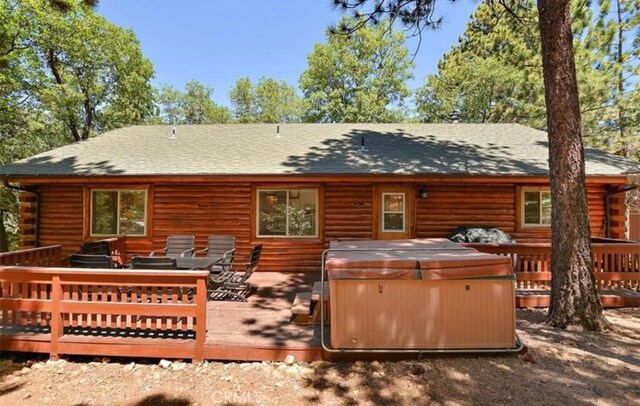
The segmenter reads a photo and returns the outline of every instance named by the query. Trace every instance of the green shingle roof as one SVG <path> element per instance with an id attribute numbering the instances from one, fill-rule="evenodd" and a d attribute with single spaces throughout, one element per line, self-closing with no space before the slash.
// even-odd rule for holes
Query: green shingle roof
<path id="1" fill-rule="evenodd" d="M 280 124 L 280 135 L 276 136 L 276 124 L 180 125 L 176 127 L 176 138 L 171 138 L 172 126 L 133 126 L 109 132 L 86 141 L 72 144 L 1 167 L 0 176 L 77 176 L 170 175 L 264 175 L 297 174 L 385 174 L 544 175 L 548 174 L 548 146 L 546 133 L 516 124 Z M 589 148 L 585 151 L 587 175 L 618 175 L 637 168 L 635 163 L 602 151 Z M 362 139 L 365 149 L 361 150 Z"/>

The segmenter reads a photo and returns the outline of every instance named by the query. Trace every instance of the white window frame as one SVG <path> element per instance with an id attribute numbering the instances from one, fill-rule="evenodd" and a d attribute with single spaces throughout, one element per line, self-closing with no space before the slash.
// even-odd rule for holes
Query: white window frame
<path id="1" fill-rule="evenodd" d="M 90 207 L 89 214 L 90 237 L 104 237 L 121 236 L 123 235 L 129 237 L 146 237 L 148 232 L 148 189 L 91 189 L 90 192 L 89 203 Z M 144 234 L 120 234 L 120 196 L 121 192 L 144 192 Z M 94 210 L 93 205 L 93 196 L 95 192 L 117 192 L 117 203 L 116 201 L 117 213 L 116 234 L 98 234 L 93 232 L 93 214 Z"/>
<path id="2" fill-rule="evenodd" d="M 406 193 L 402 192 L 383 192 L 381 195 L 382 200 L 381 205 L 381 221 L 382 225 L 381 230 L 384 233 L 402 233 L 406 231 Z M 401 212 L 395 211 L 385 211 L 385 197 L 390 195 L 402 195 L 403 199 L 402 210 Z M 386 230 L 385 214 L 395 214 L 402 213 L 402 230 Z"/>
<path id="3" fill-rule="evenodd" d="M 319 207 L 319 189 L 315 188 L 270 189 L 264 189 L 260 188 L 256 190 L 256 217 L 255 221 L 256 233 L 256 237 L 261 238 L 275 238 L 298 239 L 314 239 L 319 237 L 319 222 L 320 218 Z M 315 227 L 313 235 L 289 235 L 289 222 L 288 209 L 287 212 L 287 216 L 285 216 L 285 230 L 287 234 L 283 235 L 264 235 L 260 234 L 260 193 L 265 192 L 286 192 L 286 206 L 289 207 L 289 201 L 291 192 L 304 192 L 306 191 L 310 191 L 315 193 Z"/>
<path id="4" fill-rule="evenodd" d="M 551 223 L 526 223 L 525 218 L 526 220 L 525 209 L 526 204 L 525 197 L 525 193 L 529 193 L 533 192 L 538 193 L 540 201 L 539 214 L 540 221 L 543 217 L 542 212 L 542 199 L 540 195 L 542 193 L 550 193 L 550 189 L 546 188 L 522 188 L 520 194 L 520 205 L 521 217 L 520 221 L 521 227 L 526 228 L 547 228 L 551 227 Z"/>

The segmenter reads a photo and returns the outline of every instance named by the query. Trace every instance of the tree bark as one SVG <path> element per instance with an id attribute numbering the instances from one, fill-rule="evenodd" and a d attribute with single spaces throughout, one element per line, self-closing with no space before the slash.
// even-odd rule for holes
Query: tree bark
<path id="1" fill-rule="evenodd" d="M 595 285 L 592 262 L 593 258 L 590 240 L 591 236 L 585 182 L 584 150 L 581 133 L 581 122 L 573 45 L 569 0 L 538 0 L 538 8 L 541 40 L 549 146 L 549 159 L 552 205 L 552 256 L 551 260 L 552 276 L 551 302 L 547 322 L 555 327 L 564 328 L 575 325 L 594 331 L 599 331 L 609 326 L 602 312 L 602 307 Z"/>
<path id="2" fill-rule="evenodd" d="M 623 101 L 624 95 L 624 55 L 623 51 L 624 37 L 624 30 L 622 14 L 622 6 L 620 0 L 616 0 L 617 10 L 617 50 L 616 61 L 618 65 L 617 90 L 618 128 L 619 126 L 619 139 L 622 146 L 620 152 L 622 156 L 629 158 L 630 156 L 627 140 L 625 138 L 625 114 Z"/>

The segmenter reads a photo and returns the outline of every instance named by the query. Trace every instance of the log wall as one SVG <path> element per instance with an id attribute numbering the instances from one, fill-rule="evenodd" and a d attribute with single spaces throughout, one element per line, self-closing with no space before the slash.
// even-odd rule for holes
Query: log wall
<path id="1" fill-rule="evenodd" d="M 313 183 L 320 190 L 320 235 L 316 239 L 255 238 L 255 206 L 253 202 L 256 185 L 248 181 L 223 183 L 219 181 L 212 183 L 149 183 L 148 236 L 140 238 L 127 237 L 127 252 L 146 253 L 163 247 L 168 234 L 195 234 L 198 248 L 203 248 L 209 235 L 236 235 L 239 254 L 247 254 L 251 245 L 260 243 L 264 245 L 263 255 L 259 269 L 265 271 L 315 271 L 319 270 L 321 253 L 333 239 L 373 239 L 374 214 L 373 210 L 374 182 L 339 182 Z M 497 226 L 524 243 L 550 239 L 550 228 L 523 228 L 519 226 L 518 191 L 521 184 L 491 183 L 444 184 L 441 179 L 437 181 L 424 180 L 416 183 L 416 188 L 426 186 L 429 196 L 425 199 L 417 199 L 413 237 L 445 237 L 458 226 L 464 224 Z M 91 239 L 88 232 L 89 212 L 89 188 L 82 185 L 54 185 L 39 186 L 40 196 L 39 207 L 34 208 L 33 195 L 24 194 L 22 205 L 24 214 L 21 218 L 22 248 L 30 248 L 35 240 L 34 212 L 39 209 L 40 217 L 38 231 L 39 245 L 61 244 L 64 256 L 77 251 L 83 241 Z M 603 183 L 592 183 L 587 186 L 593 236 L 605 236 L 605 196 L 608 186 Z M 609 199 L 611 238 L 625 238 L 624 199 L 613 196 Z M 124 184 L 117 187 L 125 190 L 128 185 Z M 278 183 L 276 187 L 283 187 L 287 184 Z M 295 186 L 305 185 L 298 180 Z"/>

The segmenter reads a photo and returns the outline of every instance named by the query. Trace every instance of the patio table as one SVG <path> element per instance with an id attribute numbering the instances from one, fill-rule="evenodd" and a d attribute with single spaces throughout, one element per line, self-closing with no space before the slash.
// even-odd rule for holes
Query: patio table
<path id="1" fill-rule="evenodd" d="M 178 256 L 173 258 L 176 258 L 177 269 L 184 270 L 207 270 L 211 271 L 214 265 L 222 260 L 222 257 L 182 257 Z"/>

